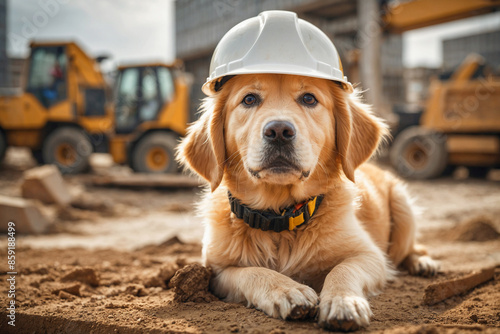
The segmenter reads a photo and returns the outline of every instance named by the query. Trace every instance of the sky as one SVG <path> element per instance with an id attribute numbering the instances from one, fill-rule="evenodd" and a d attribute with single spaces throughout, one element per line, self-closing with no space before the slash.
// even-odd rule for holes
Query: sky
<path id="1" fill-rule="evenodd" d="M 76 40 L 91 55 L 96 56 L 104 54 L 112 55 L 111 60 L 104 64 L 104 70 L 110 70 L 117 65 L 129 62 L 139 62 L 159 61 L 170 62 L 175 59 L 175 29 L 174 0 L 8 0 L 8 54 L 13 57 L 26 57 L 28 53 L 28 44 L 30 39 L 43 40 Z M 437 67 L 441 66 L 441 41 L 444 39 L 473 34 L 479 32 L 500 29 L 500 13 L 494 13 L 407 32 L 403 36 L 403 63 L 408 67 L 424 66 Z"/>
<path id="2" fill-rule="evenodd" d="M 112 55 L 112 59 L 104 66 L 111 67 L 129 62 L 140 62 L 159 61 L 170 62 L 175 59 L 174 20 L 173 0 L 15 0 L 8 0 L 8 29 L 7 46 L 8 54 L 13 57 L 26 57 L 29 52 L 28 46 L 31 39 L 40 40 L 75 40 L 89 54 L 95 56 L 105 54 Z"/>

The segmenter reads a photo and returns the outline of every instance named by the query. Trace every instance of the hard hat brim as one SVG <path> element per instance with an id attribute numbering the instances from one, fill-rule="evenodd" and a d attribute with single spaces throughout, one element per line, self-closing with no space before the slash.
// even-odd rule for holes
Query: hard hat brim
<path id="1" fill-rule="evenodd" d="M 304 67 L 296 66 L 292 69 L 288 64 L 284 70 L 277 65 L 270 65 L 266 66 L 261 64 L 254 66 L 249 66 L 237 69 L 224 74 L 224 75 L 211 78 L 208 78 L 207 82 L 202 86 L 202 90 L 207 96 L 211 96 L 215 94 L 215 83 L 220 79 L 226 76 L 231 76 L 247 74 L 279 74 L 303 76 L 329 80 L 341 83 L 345 91 L 349 93 L 353 92 L 352 84 L 344 78 L 340 78 L 336 76 L 330 75 Z"/>

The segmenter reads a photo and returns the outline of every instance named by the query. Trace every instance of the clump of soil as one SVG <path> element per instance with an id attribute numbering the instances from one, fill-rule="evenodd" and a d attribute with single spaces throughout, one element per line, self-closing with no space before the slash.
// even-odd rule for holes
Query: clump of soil
<path id="1" fill-rule="evenodd" d="M 96 221 L 100 217 L 99 213 L 87 210 L 83 210 L 74 208 L 69 206 L 67 207 L 61 207 L 57 209 L 57 217 L 59 222 L 71 222 L 84 220 L 91 221 Z M 56 232 L 58 231 L 53 231 Z"/>
<path id="2" fill-rule="evenodd" d="M 174 300 L 184 302 L 188 301 L 199 302 L 209 302 L 217 300 L 215 296 L 208 292 L 209 283 L 212 273 L 211 269 L 196 263 L 188 265 L 177 271 L 173 278 L 170 280 L 169 287 L 173 288 L 174 294 Z"/>
<path id="3" fill-rule="evenodd" d="M 63 282 L 72 281 L 77 281 L 88 284 L 95 287 L 99 285 L 99 279 L 98 275 L 94 269 L 88 267 L 86 268 L 77 268 L 64 275 L 60 280 Z"/>
<path id="4" fill-rule="evenodd" d="M 140 297 L 147 296 L 149 293 L 148 289 L 147 291 L 144 285 L 140 284 L 130 284 L 126 286 L 124 290 L 123 288 L 122 291 L 126 296 L 127 294 L 130 295 Z"/>
<path id="5" fill-rule="evenodd" d="M 113 202 L 109 200 L 98 199 L 94 198 L 91 194 L 86 193 L 82 193 L 71 201 L 71 207 L 82 210 L 92 211 L 101 213 L 101 215 L 106 216 L 111 216 L 115 213 L 114 208 Z"/>
<path id="6" fill-rule="evenodd" d="M 449 239 L 453 241 L 461 241 L 468 242 L 472 241 L 481 242 L 487 241 L 496 240 L 500 238 L 500 233 L 496 230 L 495 225 L 493 221 L 490 217 L 484 216 L 477 216 L 463 222 L 455 229 L 449 233 Z"/>
<path id="7" fill-rule="evenodd" d="M 76 283 L 78 284 L 74 284 L 52 290 L 52 293 L 59 296 L 61 299 L 61 293 L 67 293 L 76 296 L 81 296 L 80 290 L 81 288 L 81 284 L 80 284 Z"/>

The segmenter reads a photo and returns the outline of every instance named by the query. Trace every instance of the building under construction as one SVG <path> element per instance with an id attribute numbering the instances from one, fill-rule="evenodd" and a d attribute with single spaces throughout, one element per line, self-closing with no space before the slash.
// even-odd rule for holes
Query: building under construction
<path id="1" fill-rule="evenodd" d="M 500 30 L 496 30 L 450 39 L 443 40 L 443 68 L 446 70 L 451 70 L 460 64 L 468 55 L 472 50 L 476 53 L 484 57 L 486 63 L 496 69 L 500 69 Z"/>

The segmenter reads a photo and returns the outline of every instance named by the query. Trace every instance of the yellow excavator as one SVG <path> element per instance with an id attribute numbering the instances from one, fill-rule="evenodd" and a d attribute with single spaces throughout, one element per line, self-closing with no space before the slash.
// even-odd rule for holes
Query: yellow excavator
<path id="1" fill-rule="evenodd" d="M 87 169 L 90 154 L 95 150 L 105 145 L 105 139 L 111 132 L 113 124 L 112 110 L 106 102 L 107 86 L 95 60 L 88 57 L 82 49 L 73 42 L 59 43 L 31 43 L 25 91 L 0 95 L 0 160 L 2 159 L 8 146 L 23 146 L 31 149 L 36 160 L 42 163 L 49 163 L 57 165 L 63 173 L 78 173 Z"/>
<path id="2" fill-rule="evenodd" d="M 95 152 L 110 152 L 115 162 L 129 164 L 135 171 L 153 173 L 174 172 L 178 169 L 173 157 L 177 138 L 185 134 L 188 119 L 189 79 L 181 70 L 179 63 L 169 66 L 162 64 L 143 64 L 120 67 L 113 95 L 114 104 L 109 102 L 111 94 L 101 73 L 97 61 L 89 57 L 73 42 L 32 43 L 25 90 L 15 94 L 0 94 L 0 162 L 8 146 L 21 146 L 30 148 L 37 162 L 55 164 L 64 173 L 79 173 L 88 169 L 90 153 Z"/>

